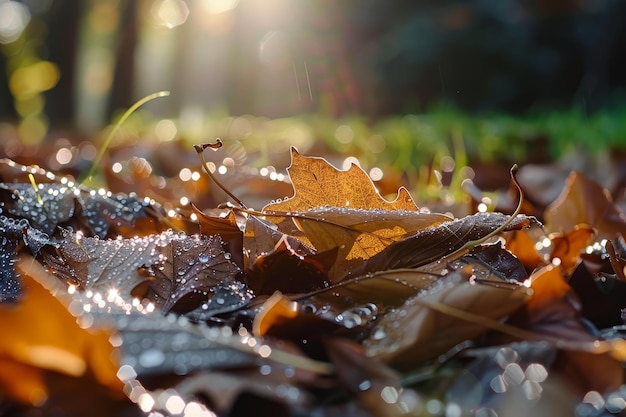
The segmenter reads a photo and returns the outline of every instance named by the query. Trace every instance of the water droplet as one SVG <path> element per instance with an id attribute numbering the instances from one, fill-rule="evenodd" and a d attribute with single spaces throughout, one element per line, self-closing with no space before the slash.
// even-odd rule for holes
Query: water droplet
<path id="1" fill-rule="evenodd" d="M 371 388 L 372 385 L 370 380 L 365 380 L 358 384 L 358 386 L 359 390 L 364 391 L 365 391 Z"/>
<path id="2" fill-rule="evenodd" d="M 207 263 L 209 260 L 210 259 L 208 255 L 203 253 L 203 254 L 200 255 L 198 259 L 200 263 Z"/>
<path id="3" fill-rule="evenodd" d="M 382 340 L 386 338 L 387 336 L 387 334 L 384 329 L 383 329 L 379 327 L 374 330 L 371 335 L 371 339 L 376 340 Z"/>

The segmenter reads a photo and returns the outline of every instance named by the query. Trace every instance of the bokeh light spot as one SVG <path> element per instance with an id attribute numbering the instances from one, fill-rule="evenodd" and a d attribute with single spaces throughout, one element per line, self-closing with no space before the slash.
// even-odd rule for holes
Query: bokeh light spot
<path id="1" fill-rule="evenodd" d="M 27 25 L 30 20 L 30 14 L 25 5 L 15 1 L 7 1 L 3 2 L 0 2 L 0 44 L 4 44 L 12 42 L 18 39 L 20 35 Z"/>
<path id="2" fill-rule="evenodd" d="M 70 163 L 73 157 L 73 155 L 71 149 L 67 148 L 62 148 L 57 151 L 57 152 L 55 157 L 58 163 L 62 165 L 66 165 Z"/>
<path id="3" fill-rule="evenodd" d="M 218 14 L 226 12 L 235 8 L 238 4 L 240 0 L 201 0 L 200 4 L 203 9 L 207 12 L 211 14 Z"/>
<path id="4" fill-rule="evenodd" d="M 189 15 L 189 9 L 184 0 L 162 0 L 154 3 L 152 10 L 152 14 L 158 24 L 171 29 L 181 25 L 185 23 Z"/>
<path id="5" fill-rule="evenodd" d="M 155 134 L 157 138 L 160 142 L 164 142 L 171 141 L 176 137 L 177 132 L 177 128 L 175 124 L 172 120 L 166 119 L 162 119 L 156 124 L 155 129 Z"/>
<path id="6" fill-rule="evenodd" d="M 47 61 L 40 61 L 31 65 L 19 68 L 10 76 L 10 88 L 15 97 L 31 96 L 50 89 L 55 86 L 59 79 L 59 71 L 54 63 Z"/>
<path id="7" fill-rule="evenodd" d="M 373 167 L 369 172 L 369 174 L 370 178 L 374 181 L 378 181 L 382 179 L 384 174 L 381 168 L 377 167 Z"/>
<path id="8" fill-rule="evenodd" d="M 350 126 L 346 125 L 341 125 L 336 128 L 335 133 L 335 139 L 342 144 L 348 144 L 352 142 L 354 138 L 354 132 L 352 128 Z"/>

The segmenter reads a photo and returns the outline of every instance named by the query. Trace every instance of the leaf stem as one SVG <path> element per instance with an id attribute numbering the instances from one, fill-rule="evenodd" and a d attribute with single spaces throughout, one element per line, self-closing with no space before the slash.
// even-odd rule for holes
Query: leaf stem
<path id="1" fill-rule="evenodd" d="M 522 189 L 516 177 L 518 170 L 518 166 L 519 165 L 515 164 L 511 167 L 510 172 L 511 178 L 519 193 L 519 201 L 517 206 L 514 212 L 510 215 L 509 219 L 500 226 L 485 236 L 481 238 L 467 242 L 460 248 L 455 252 L 459 252 L 471 249 L 476 246 L 486 241 L 496 235 L 500 233 L 514 221 L 516 217 L 520 214 L 522 205 L 524 198 L 524 194 Z"/>
<path id="2" fill-rule="evenodd" d="M 83 180 L 81 184 L 91 179 L 110 144 L 113 138 L 123 123 L 127 120 L 130 115 L 136 111 L 139 107 L 148 102 L 160 97 L 165 97 L 170 95 L 170 91 L 161 91 L 146 96 L 134 103 L 122 116 L 108 135 L 105 141 L 101 147 L 96 157 L 92 163 L 91 167 L 87 175 Z"/>
<path id="3" fill-rule="evenodd" d="M 229 190 L 214 176 L 209 167 L 204 157 L 203 152 L 207 147 L 211 147 L 212 149 L 216 149 L 221 146 L 221 140 L 218 139 L 217 145 L 209 144 L 198 145 L 194 145 L 194 149 L 195 149 L 201 161 L 204 170 L 214 183 L 232 199 L 234 200 L 239 207 L 243 209 L 247 209 L 247 206 Z"/>

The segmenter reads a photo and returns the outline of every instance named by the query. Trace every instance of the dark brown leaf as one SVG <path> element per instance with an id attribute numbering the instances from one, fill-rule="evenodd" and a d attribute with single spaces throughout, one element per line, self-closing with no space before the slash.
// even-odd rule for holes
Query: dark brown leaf
<path id="1" fill-rule="evenodd" d="M 505 281 L 514 281 L 522 283 L 528 278 L 528 274 L 519 260 L 510 252 L 503 248 L 500 242 L 494 243 L 496 244 L 479 246 L 470 252 L 464 259 L 468 259 L 480 263 L 492 273 L 496 277 Z"/>
<path id="2" fill-rule="evenodd" d="M 170 312 L 184 297 L 188 303 L 178 307 L 176 311 L 189 311 L 199 306 L 204 301 L 211 297 L 213 289 L 219 285 L 226 286 L 236 283 L 235 276 L 240 273 L 240 269 L 228 259 L 232 256 L 223 250 L 221 237 L 217 235 L 212 236 L 198 235 L 192 236 L 180 235 L 172 235 L 165 246 L 159 246 L 158 251 L 160 255 L 157 261 L 149 265 L 154 277 L 150 282 L 150 287 L 153 293 L 147 295 L 165 312 Z M 242 291 L 238 286 L 237 291 Z"/>
<path id="3" fill-rule="evenodd" d="M 511 217 L 498 213 L 479 213 L 421 230 L 413 236 L 391 244 L 387 248 L 364 263 L 353 274 L 362 275 L 363 273 L 389 269 L 414 268 L 432 263 L 457 252 L 462 249 L 471 250 L 465 245 L 477 242 L 503 226 Z M 536 218 L 520 215 L 505 227 L 504 231 L 519 230 L 537 224 Z"/>
<path id="4" fill-rule="evenodd" d="M 287 235 L 283 235 L 272 251 L 264 255 L 257 257 L 254 263 L 247 272 L 249 287 L 258 295 L 269 295 L 277 291 L 287 294 L 297 294 L 306 293 L 327 287 L 329 283 L 327 273 L 337 258 L 337 251 L 333 250 L 311 255 L 301 255 L 291 248 Z"/>
<path id="5" fill-rule="evenodd" d="M 482 284 L 478 281 L 471 281 L 471 268 L 467 267 L 461 270 L 450 273 L 436 285 L 408 300 L 400 307 L 386 314 L 376 326 L 364 343 L 367 354 L 399 367 L 405 368 L 416 365 L 425 360 L 444 353 L 460 342 L 473 339 L 486 332 L 489 326 L 471 318 L 476 317 L 499 320 L 515 311 L 527 301 L 532 292 L 526 287 L 514 285 L 510 286 L 502 284 Z M 443 311 L 451 311 L 458 313 L 458 317 L 449 314 Z M 465 311 L 467 318 L 462 319 Z"/>
<path id="6" fill-rule="evenodd" d="M 300 256 L 313 255 L 316 251 L 303 243 L 302 241 L 284 233 L 276 229 L 276 225 L 268 221 L 255 216 L 249 216 L 246 225 L 244 235 L 244 252 L 246 269 L 253 265 L 259 256 L 265 255 L 273 251 L 278 243 L 285 238 L 285 243 L 289 245 L 290 249 Z"/>
<path id="7" fill-rule="evenodd" d="M 174 235 L 168 232 L 161 235 L 154 235 L 142 238 L 103 240 L 97 238 L 83 237 L 82 233 L 66 233 L 64 240 L 60 242 L 55 254 L 51 253 L 44 254 L 44 261 L 54 274 L 68 283 L 78 286 L 82 289 L 97 290 L 108 290 L 113 287 L 122 293 L 129 294 L 132 289 L 149 278 L 140 272 L 143 267 L 153 265 L 158 260 L 158 247 L 168 244 Z"/>

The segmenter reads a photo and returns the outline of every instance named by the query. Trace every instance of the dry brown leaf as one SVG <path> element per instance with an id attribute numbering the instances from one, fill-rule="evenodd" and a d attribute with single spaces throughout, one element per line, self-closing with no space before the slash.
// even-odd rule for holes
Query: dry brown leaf
<path id="1" fill-rule="evenodd" d="M 626 236 L 626 217 L 613 201 L 608 191 L 596 182 L 589 179 L 579 172 L 572 172 L 568 177 L 564 188 L 560 196 L 546 208 L 544 215 L 546 231 L 551 232 L 562 232 L 574 229 L 578 224 L 586 224 L 597 230 L 597 240 L 605 239 L 613 240 L 618 232 Z"/>
<path id="2" fill-rule="evenodd" d="M 237 218 L 234 212 L 229 210 L 224 217 L 212 216 L 205 213 L 192 204 L 192 208 L 198 219 L 201 233 L 208 236 L 217 234 L 221 236 L 222 240 L 225 242 L 235 239 L 242 239 L 242 232 L 239 227 L 237 222 Z"/>
<path id="3" fill-rule="evenodd" d="M 264 219 L 254 216 L 249 216 L 246 223 L 244 234 L 244 241 L 243 241 L 245 261 L 245 270 L 249 269 L 256 261 L 259 256 L 264 256 L 273 251 L 278 243 L 284 239 L 286 244 L 288 244 L 291 250 L 301 256 L 313 255 L 316 251 L 301 240 L 276 229 L 276 225 Z"/>
<path id="4" fill-rule="evenodd" d="M 517 257 L 524 266 L 527 271 L 531 271 L 538 267 L 546 264 L 546 262 L 535 247 L 535 240 L 530 236 L 528 231 L 524 230 L 512 231 L 506 242 L 506 248 Z"/>
<path id="5" fill-rule="evenodd" d="M 583 250 L 591 243 L 595 233 L 589 225 L 581 224 L 574 227 L 574 229 L 562 234 L 554 234 L 550 235 L 552 249 L 550 255 L 553 261 L 560 258 L 560 265 L 566 276 L 571 275 L 581 259 L 580 256 Z"/>
<path id="6" fill-rule="evenodd" d="M 462 341 L 474 339 L 487 331 L 489 326 L 483 326 L 473 321 L 460 319 L 435 310 L 430 306 L 443 305 L 460 312 L 466 312 L 474 316 L 498 320 L 515 311 L 525 303 L 532 293 L 528 288 L 521 286 L 489 285 L 471 281 L 471 266 L 461 271 L 456 271 L 450 274 L 438 284 L 425 292 L 407 300 L 404 305 L 386 314 L 380 321 L 364 344 L 367 354 L 402 368 L 413 366 L 443 353 Z"/>
<path id="7" fill-rule="evenodd" d="M 409 268 L 420 267 L 437 261 L 441 262 L 442 258 L 452 255 L 462 256 L 485 238 L 504 227 L 504 231 L 520 230 L 537 224 L 537 220 L 533 217 L 519 215 L 511 220 L 510 216 L 499 213 L 479 213 L 472 215 L 446 222 L 420 230 L 412 236 L 389 245 L 382 251 L 363 263 L 353 271 L 354 275 L 359 275 L 370 272 L 388 269 Z"/>
<path id="8" fill-rule="evenodd" d="M 411 212 L 403 210 L 367 210 L 330 207 L 310 210 L 302 215 L 298 215 L 292 219 L 305 234 L 308 241 L 319 251 L 325 251 L 337 248 L 339 252 L 337 261 L 330 273 L 331 281 L 336 282 L 347 274 L 351 269 L 385 249 L 389 245 L 412 235 L 421 230 L 452 220 L 449 216 L 436 213 Z"/>
<path id="9" fill-rule="evenodd" d="M 353 164 L 348 170 L 339 171 L 323 158 L 302 156 L 293 146 L 291 152 L 292 160 L 288 172 L 294 188 L 294 196 L 265 206 L 262 211 L 295 212 L 303 212 L 313 208 L 329 206 L 334 207 L 342 207 L 368 210 L 372 209 L 416 211 L 418 209 L 408 191 L 403 186 L 399 189 L 397 198 L 390 202 L 381 197 L 368 175 L 359 167 Z"/>

